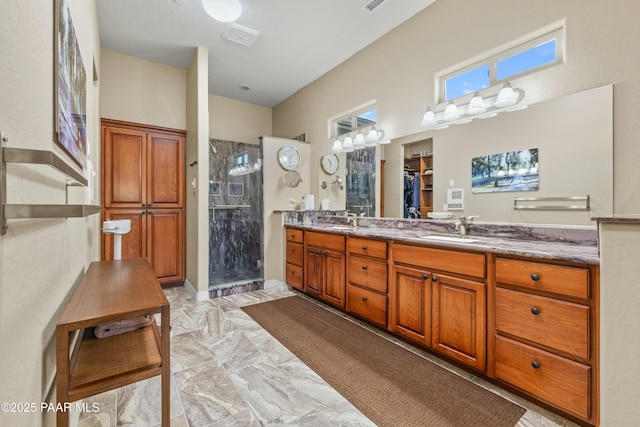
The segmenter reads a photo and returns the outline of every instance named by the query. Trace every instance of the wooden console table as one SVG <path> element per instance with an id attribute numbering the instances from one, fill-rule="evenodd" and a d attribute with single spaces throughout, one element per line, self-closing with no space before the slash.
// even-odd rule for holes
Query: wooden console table
<path id="1" fill-rule="evenodd" d="M 92 263 L 61 317 L 56 328 L 57 386 L 57 401 L 66 409 L 57 412 L 57 426 L 68 426 L 68 403 L 158 375 L 162 375 L 162 427 L 170 425 L 170 330 L 169 303 L 147 259 L 139 258 L 114 261 L 102 261 Z M 161 334 L 155 320 L 147 327 L 123 334 L 100 339 L 95 338 L 92 328 L 98 325 L 157 313 L 161 315 Z"/>

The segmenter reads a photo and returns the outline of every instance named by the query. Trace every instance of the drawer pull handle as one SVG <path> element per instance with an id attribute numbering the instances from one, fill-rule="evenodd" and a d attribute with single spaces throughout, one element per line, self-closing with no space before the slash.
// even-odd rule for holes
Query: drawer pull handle
<path id="1" fill-rule="evenodd" d="M 366 301 L 367 300 L 367 296 L 362 296 L 362 301 Z"/>
<path id="2" fill-rule="evenodd" d="M 362 250 L 366 250 L 367 248 L 367 246 L 366 245 L 362 245 Z"/>
<path id="3" fill-rule="evenodd" d="M 539 308 L 535 307 L 532 307 L 531 309 L 531 313 L 534 315 L 539 315 L 540 313 L 540 312 Z"/>
<path id="4" fill-rule="evenodd" d="M 366 270 L 367 268 L 367 266 L 366 265 L 362 265 L 362 270 Z"/>
<path id="5" fill-rule="evenodd" d="M 434 274 L 432 277 L 432 282 L 437 282 L 438 279 L 437 278 Z"/>
<path id="6" fill-rule="evenodd" d="M 535 369 L 539 369 L 540 367 L 540 363 L 537 361 L 535 360 L 531 362 L 531 366 Z"/>
<path id="7" fill-rule="evenodd" d="M 427 275 L 429 274 L 423 274 L 423 279 L 426 280 L 427 280 L 429 276 Z"/>
<path id="8" fill-rule="evenodd" d="M 291 272 L 292 275 L 296 273 L 295 272 L 293 269 Z"/>
<path id="9" fill-rule="evenodd" d="M 540 280 L 540 276 L 537 274 L 533 273 L 532 275 L 531 273 L 531 279 L 534 281 L 538 281 Z"/>

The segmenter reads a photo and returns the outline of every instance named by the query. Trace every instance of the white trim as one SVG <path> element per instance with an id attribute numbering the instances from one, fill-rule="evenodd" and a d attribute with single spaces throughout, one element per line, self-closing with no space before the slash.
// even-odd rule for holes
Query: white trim
<path id="1" fill-rule="evenodd" d="M 274 289 L 285 290 L 288 288 L 287 287 L 286 283 L 280 281 L 275 279 L 264 280 L 264 289 Z"/>
<path id="2" fill-rule="evenodd" d="M 191 285 L 189 281 L 185 279 L 184 284 L 185 289 L 186 289 L 195 301 L 200 302 L 206 301 L 210 299 L 208 290 L 199 292 Z"/>
<path id="3" fill-rule="evenodd" d="M 350 109 L 342 113 L 333 116 L 328 119 L 327 124 L 328 135 L 327 138 L 331 139 L 335 138 L 334 132 L 335 128 L 335 122 L 340 119 L 355 113 L 358 112 L 365 111 L 370 108 L 375 107 L 377 110 L 377 100 L 373 99 Z"/>

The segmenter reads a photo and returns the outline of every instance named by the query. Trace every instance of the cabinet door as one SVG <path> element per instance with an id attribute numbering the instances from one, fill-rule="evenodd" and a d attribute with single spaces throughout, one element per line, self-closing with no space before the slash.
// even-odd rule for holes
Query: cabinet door
<path id="1" fill-rule="evenodd" d="M 152 208 L 178 208 L 183 206 L 184 194 L 184 166 L 183 151 L 184 137 L 177 135 L 158 133 L 148 133 L 147 166 L 148 173 L 147 202 Z"/>
<path id="2" fill-rule="evenodd" d="M 147 181 L 146 166 L 147 134 L 142 131 L 113 127 L 103 127 L 103 171 L 104 181 L 103 186 L 105 206 L 111 208 L 118 207 L 125 208 L 142 207 L 147 203 L 146 192 Z"/>
<path id="3" fill-rule="evenodd" d="M 139 258 L 146 256 L 147 244 L 145 237 L 146 231 L 146 211 L 140 208 L 138 209 L 126 209 L 104 210 L 103 219 L 118 220 L 128 219 L 131 220 L 131 229 L 129 233 L 121 236 L 121 259 Z M 114 234 L 102 234 L 102 260 L 113 260 L 114 246 Z"/>
<path id="4" fill-rule="evenodd" d="M 422 344 L 431 345 L 431 274 L 423 270 L 395 265 L 392 268 L 392 279 L 389 285 L 389 328 L 393 331 Z"/>
<path id="5" fill-rule="evenodd" d="M 456 278 L 438 274 L 432 274 L 433 290 L 432 344 L 434 349 L 448 356 L 480 370 L 485 371 L 486 360 L 485 356 L 486 352 L 486 288 L 483 283 Z"/>
<path id="6" fill-rule="evenodd" d="M 147 211 L 147 251 L 146 256 L 149 260 L 154 271 L 160 283 L 169 283 L 184 280 L 184 262 L 183 255 L 184 239 L 183 214 L 182 209 L 170 209 L 162 210 L 154 209 Z"/>
<path id="7" fill-rule="evenodd" d="M 324 254 L 322 250 L 314 247 L 305 247 L 305 275 L 304 279 L 305 285 L 305 291 L 316 296 L 322 297 L 322 293 L 324 276 Z"/>
<path id="8" fill-rule="evenodd" d="M 345 254 L 340 252 L 326 250 L 325 253 L 325 275 L 323 295 L 322 296 L 325 301 L 343 308 L 345 307 Z"/>

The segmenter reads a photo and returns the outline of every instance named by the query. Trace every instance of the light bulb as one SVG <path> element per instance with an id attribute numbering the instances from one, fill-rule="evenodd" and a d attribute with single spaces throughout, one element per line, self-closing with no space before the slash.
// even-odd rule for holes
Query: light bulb
<path id="1" fill-rule="evenodd" d="M 344 140 L 342 146 L 343 151 L 346 152 L 352 152 L 354 151 L 353 142 L 352 138 L 350 136 L 346 136 Z"/>
<path id="2" fill-rule="evenodd" d="M 467 114 L 472 115 L 481 114 L 487 111 L 484 105 L 484 101 L 480 94 L 476 92 L 470 102 L 467 109 Z"/>
<path id="3" fill-rule="evenodd" d="M 460 117 L 458 113 L 458 109 L 454 102 L 451 100 L 448 104 L 445 110 L 443 115 L 443 119 L 446 121 L 454 121 L 459 119 Z"/>
<path id="4" fill-rule="evenodd" d="M 203 0 L 202 3 L 204 8 L 208 15 L 209 15 L 214 19 L 221 22 L 232 22 L 238 19 L 242 13 L 242 6 L 238 0 Z"/>
<path id="5" fill-rule="evenodd" d="M 511 106 L 517 104 L 517 96 L 510 83 L 506 82 L 503 87 L 500 91 L 494 104 L 495 107 L 502 108 Z"/>

